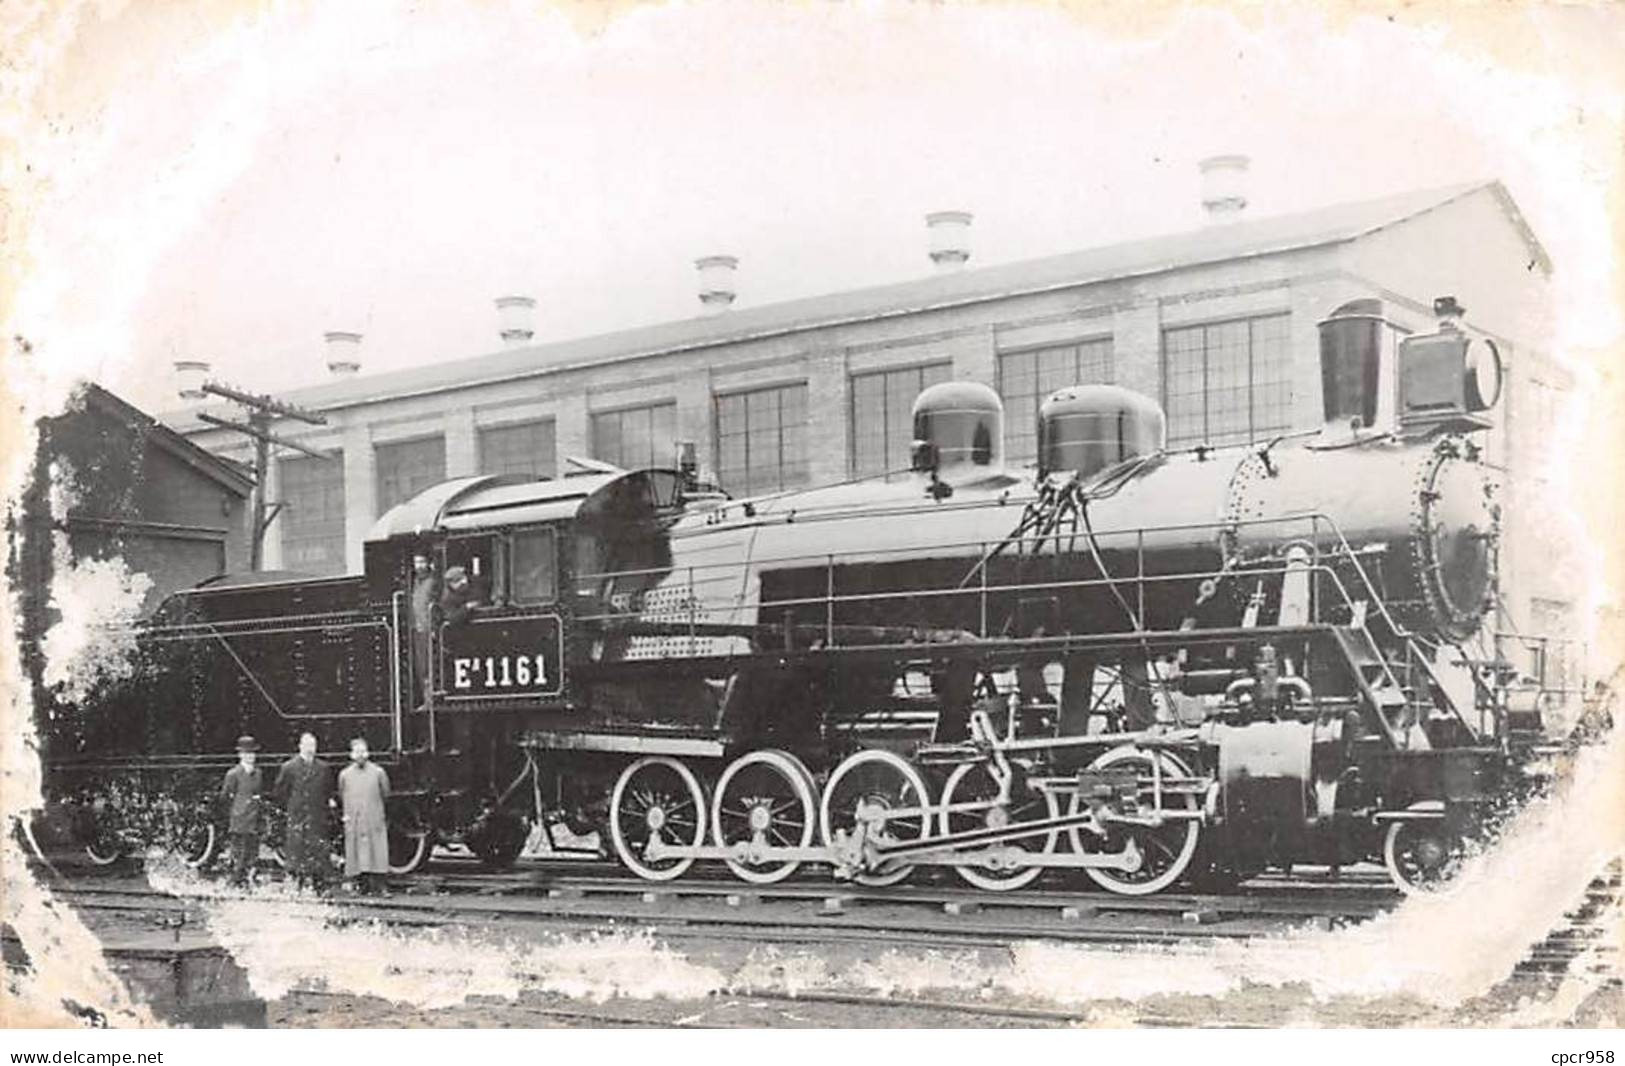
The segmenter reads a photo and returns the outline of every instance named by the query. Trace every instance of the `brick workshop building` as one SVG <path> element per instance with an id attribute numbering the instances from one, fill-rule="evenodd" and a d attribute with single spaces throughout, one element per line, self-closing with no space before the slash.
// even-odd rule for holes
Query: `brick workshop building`
<path id="1" fill-rule="evenodd" d="M 567 456 L 586 456 L 624 466 L 672 464 L 677 441 L 694 442 L 703 468 L 735 496 L 881 474 L 907 467 L 911 403 L 922 386 L 955 377 L 989 383 L 1005 398 L 1008 457 L 1018 464 L 1034 457 L 1036 406 L 1053 388 L 1077 382 L 1109 382 L 1133 388 L 1164 404 L 1171 448 L 1264 439 L 1322 423 L 1316 324 L 1345 301 L 1375 296 L 1401 328 L 1431 330 L 1433 298 L 1453 294 L 1467 309 L 1466 325 L 1495 339 L 1511 372 L 1487 454 L 1506 471 L 1505 508 L 1524 519 L 1543 508 L 1542 448 L 1569 377 L 1541 349 L 1550 262 L 1503 185 L 1492 181 L 1417 192 L 1270 218 L 1245 213 L 1245 160 L 1225 156 L 1204 165 L 1204 205 L 1212 217 L 1203 229 L 1028 261 L 969 267 L 969 215 L 946 211 L 929 217 L 931 273 L 914 280 L 754 307 L 733 307 L 732 259 L 699 259 L 701 314 L 690 319 L 556 343 L 531 344 L 528 298 L 499 299 L 501 350 L 388 373 L 358 374 L 359 336 L 328 334 L 332 379 L 282 396 L 328 418 L 325 428 L 280 422 L 275 431 L 335 454 L 328 461 L 287 454 L 273 463 L 269 497 L 286 505 L 267 543 L 266 566 L 325 574 L 359 569 L 363 534 L 390 507 L 442 478 L 501 471 L 560 476 Z M 1542 523 L 1518 519 L 1501 558 L 1510 611 L 1500 624 L 1527 632 L 1564 634 L 1572 628 L 1572 593 L 1550 545 L 1531 540 Z M 246 442 L 180 415 L 174 424 L 210 450 L 246 458 Z"/>

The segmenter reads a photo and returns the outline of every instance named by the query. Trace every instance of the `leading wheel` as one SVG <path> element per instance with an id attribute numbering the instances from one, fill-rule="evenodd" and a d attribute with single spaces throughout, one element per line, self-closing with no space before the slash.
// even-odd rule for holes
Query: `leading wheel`
<path id="1" fill-rule="evenodd" d="M 782 751 L 764 750 L 743 755 L 728 766 L 716 785 L 711 812 L 712 835 L 716 844 L 725 848 L 741 843 L 757 847 L 810 847 L 813 838 L 816 816 L 810 774 L 797 758 Z M 725 861 L 736 876 L 749 883 L 768 884 L 785 879 L 799 867 L 800 860 L 753 863 L 729 858 Z"/>
<path id="2" fill-rule="evenodd" d="M 918 772 L 902 758 L 881 748 L 857 752 L 842 762 L 828 780 L 820 801 L 821 838 L 826 847 L 834 846 L 837 830 L 850 834 L 856 827 L 860 807 L 884 810 L 912 809 L 918 812 L 871 823 L 871 839 L 881 843 L 919 840 L 929 834 L 928 791 Z M 893 885 L 907 878 L 914 866 L 895 860 L 886 860 L 875 870 L 856 873 L 853 880 L 867 886 Z"/>
<path id="3" fill-rule="evenodd" d="M 1000 788 L 986 762 L 961 764 L 951 773 L 944 786 L 940 819 L 941 832 L 945 834 L 981 829 L 1002 829 L 1015 824 L 1058 817 L 1059 805 L 1052 794 L 1028 792 L 1023 796 L 1013 796 L 1004 803 L 973 810 L 951 811 L 951 805 L 996 800 Z M 954 867 L 957 875 L 969 885 L 991 891 L 1008 891 L 1026 887 L 1042 873 L 1042 867 L 1018 865 L 995 869 L 981 864 L 966 864 Z M 1040 836 L 1013 840 L 992 846 L 1020 853 L 1045 854 L 1055 850 L 1061 833 L 1053 829 Z M 1018 861 L 1021 855 L 1011 855 Z"/>
<path id="4" fill-rule="evenodd" d="M 1445 889 L 1459 871 L 1465 856 L 1465 843 L 1460 835 L 1436 819 L 1393 822 L 1385 836 L 1383 852 L 1384 862 L 1392 880 L 1401 891 L 1407 894 L 1435 893 Z"/>
<path id="5" fill-rule="evenodd" d="M 1139 868 L 1131 871 L 1100 867 L 1085 867 L 1087 876 L 1101 887 L 1116 894 L 1134 896 L 1155 894 L 1173 884 L 1186 872 L 1197 849 L 1201 827 L 1195 818 L 1171 819 L 1156 827 L 1107 823 L 1104 839 L 1080 828 L 1068 831 L 1073 849 L 1078 852 L 1118 852 L 1131 840 L 1142 857 Z M 1139 799 L 1142 809 L 1148 809 L 1152 798 L 1151 777 L 1160 769 L 1161 778 L 1190 777 L 1189 767 L 1167 752 L 1156 755 L 1138 748 L 1121 747 L 1108 752 L 1091 763 L 1091 769 L 1136 769 L 1140 775 Z M 1163 791 L 1164 809 L 1196 811 L 1199 798 L 1193 793 Z M 1082 814 L 1083 800 L 1075 794 L 1069 806 L 1070 813 Z"/>
<path id="6" fill-rule="evenodd" d="M 693 847 L 702 845 L 706 829 L 704 796 L 697 780 L 685 764 L 666 756 L 643 757 L 624 769 L 612 791 L 610 815 L 611 836 L 618 857 L 629 869 L 647 880 L 668 880 L 678 877 L 694 863 L 693 857 L 645 858 L 645 849 L 656 837 L 666 844 Z"/>

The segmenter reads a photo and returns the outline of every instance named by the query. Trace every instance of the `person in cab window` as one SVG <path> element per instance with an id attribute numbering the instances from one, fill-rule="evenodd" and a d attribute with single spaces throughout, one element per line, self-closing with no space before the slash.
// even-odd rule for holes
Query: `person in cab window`
<path id="1" fill-rule="evenodd" d="M 461 566 L 452 566 L 446 570 L 445 586 L 440 599 L 440 608 L 443 619 L 449 624 L 456 625 L 465 621 L 471 609 L 480 603 L 468 576 L 466 569 Z"/>

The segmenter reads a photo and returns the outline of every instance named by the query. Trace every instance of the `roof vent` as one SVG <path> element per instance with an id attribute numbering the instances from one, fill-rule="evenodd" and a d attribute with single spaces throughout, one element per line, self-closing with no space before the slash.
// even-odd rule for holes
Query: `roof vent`
<path id="1" fill-rule="evenodd" d="M 1086 478 L 1126 460 L 1156 454 L 1164 449 L 1166 440 L 1166 418 L 1160 406 L 1150 398 L 1118 385 L 1075 385 L 1055 391 L 1040 406 L 1038 430 L 1038 459 L 1040 472 L 1075 472 L 1079 478 Z"/>
<path id="2" fill-rule="evenodd" d="M 727 310 L 736 298 L 736 276 L 738 261 L 737 257 L 726 255 L 711 255 L 694 260 L 699 274 L 699 298 L 707 313 L 717 314 Z"/>
<path id="3" fill-rule="evenodd" d="M 343 331 L 329 331 L 324 334 L 327 366 L 332 375 L 338 377 L 354 375 L 360 370 L 360 347 L 363 334 Z"/>
<path id="4" fill-rule="evenodd" d="M 198 360 L 175 360 L 173 366 L 178 395 L 183 401 L 192 402 L 202 400 L 205 395 L 204 386 L 211 368 L 210 362 Z"/>
<path id="5" fill-rule="evenodd" d="M 932 212 L 925 216 L 930 241 L 929 254 L 937 273 L 948 273 L 962 269 L 970 256 L 969 239 L 969 229 L 974 217 L 970 212 L 954 210 Z"/>
<path id="6" fill-rule="evenodd" d="M 1197 163 L 1201 178 L 1202 204 L 1211 221 L 1233 221 L 1240 216 L 1248 204 L 1247 189 L 1250 158 L 1242 154 L 1226 154 L 1206 158 Z"/>
<path id="7" fill-rule="evenodd" d="M 535 298 L 519 295 L 509 295 L 496 298 L 495 305 L 498 312 L 500 336 L 506 348 L 517 348 L 529 343 L 534 334 L 534 311 L 536 304 Z"/>

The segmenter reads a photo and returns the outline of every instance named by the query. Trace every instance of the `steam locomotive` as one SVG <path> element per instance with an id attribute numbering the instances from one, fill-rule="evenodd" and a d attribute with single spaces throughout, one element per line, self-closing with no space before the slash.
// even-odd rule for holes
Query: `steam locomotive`
<path id="1" fill-rule="evenodd" d="M 271 573 L 219 579 L 170 598 L 140 632 L 136 669 L 91 708 L 47 722 L 50 789 L 109 820 L 134 795 L 192 811 L 244 732 L 283 752 L 308 728 L 331 751 L 362 735 L 392 774 L 392 864 L 409 872 L 439 843 L 464 843 L 492 865 L 510 864 L 523 845 L 598 837 L 639 877 L 660 880 L 717 860 L 746 882 L 777 882 L 808 862 L 868 885 L 896 884 L 920 866 L 946 866 L 986 890 L 1021 888 L 1048 870 L 1074 870 L 1112 893 L 1150 894 L 1180 883 L 1229 885 L 1271 864 L 1382 862 L 1405 889 L 1438 883 L 1489 819 L 1523 792 L 1542 724 L 1467 647 L 1496 592 L 1496 478 L 1475 443 L 1501 390 L 1502 363 L 1492 343 L 1464 332 L 1447 298 L 1435 333 L 1402 336 L 1372 300 L 1345 304 L 1320 325 L 1323 428 L 1236 447 L 1166 450 L 1164 414 L 1152 400 L 1110 385 L 1062 388 L 1041 407 L 1037 468 L 1005 467 L 1001 402 L 989 387 L 961 381 L 929 387 L 917 398 L 908 472 L 740 500 L 702 486 L 691 465 L 532 480 L 490 475 L 445 481 L 384 514 L 366 538 L 363 573 L 318 580 Z M 204 817 L 192 826 L 193 861 L 206 860 L 215 832 Z M 458 570 L 467 586 L 449 605 L 446 579 Z"/>

